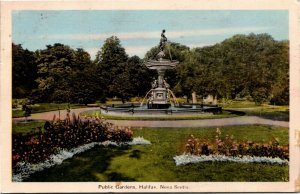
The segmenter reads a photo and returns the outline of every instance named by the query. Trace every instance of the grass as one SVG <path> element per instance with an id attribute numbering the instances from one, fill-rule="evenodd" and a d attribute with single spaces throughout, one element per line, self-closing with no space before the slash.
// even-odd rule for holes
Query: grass
<path id="1" fill-rule="evenodd" d="M 32 107 L 32 113 L 38 113 L 52 111 L 58 110 L 62 110 L 67 109 L 68 105 L 68 103 L 59 103 L 61 104 L 55 103 L 39 103 L 41 104 L 37 104 L 30 107 Z M 14 118 L 19 117 L 23 117 L 23 111 L 21 110 L 13 110 L 12 113 L 12 117 Z M 70 108 L 74 109 L 75 108 L 80 108 L 87 107 L 87 106 L 80 104 L 70 104 Z"/>
<path id="2" fill-rule="evenodd" d="M 24 111 L 20 110 L 12 110 L 12 117 L 14 118 L 23 117 L 24 115 Z"/>
<path id="3" fill-rule="evenodd" d="M 226 118 L 239 116 L 235 114 L 227 111 L 223 111 L 223 113 L 219 114 L 204 114 L 178 115 L 162 116 L 156 117 L 158 116 L 134 116 L 136 115 L 128 116 L 130 115 L 123 116 L 111 115 L 101 114 L 101 112 L 99 111 L 88 111 L 80 114 L 81 116 L 92 117 L 102 117 L 109 120 L 194 120 L 205 119 L 209 119 Z"/>
<path id="4" fill-rule="evenodd" d="M 245 115 L 256 116 L 257 116 L 268 119 L 274 120 L 285 121 L 289 121 L 289 108 L 286 106 L 264 106 L 254 109 L 246 110 L 242 110 L 247 114 Z"/>
<path id="5" fill-rule="evenodd" d="M 244 108 L 255 107 L 259 107 L 261 106 L 255 103 L 256 102 L 248 101 L 243 101 L 235 100 L 231 100 L 225 103 L 220 103 L 219 105 L 225 108 Z"/>
<path id="6" fill-rule="evenodd" d="M 174 116 L 163 116 L 158 118 L 152 117 L 134 116 L 117 116 L 101 114 L 99 111 L 87 112 L 81 114 L 89 117 L 98 116 L 102 116 L 107 119 L 116 120 L 188 120 L 209 119 L 222 118 L 226 118 L 231 117 L 240 116 L 236 111 L 240 111 L 240 113 L 244 112 L 247 116 L 256 116 L 268 119 L 274 120 L 285 121 L 289 121 L 289 106 L 280 106 L 268 105 L 264 104 L 260 105 L 255 104 L 255 102 L 247 101 L 242 101 L 232 100 L 232 101 L 225 103 L 218 104 L 223 108 L 223 113 L 216 115 L 206 115 L 208 114 L 200 115 L 192 115 L 182 116 L 178 115 Z M 112 103 L 112 101 L 109 102 Z"/>
<path id="7" fill-rule="evenodd" d="M 262 106 L 243 108 L 227 108 L 223 110 L 232 111 L 240 111 L 245 113 L 245 115 L 252 116 L 257 116 L 263 118 L 272 120 L 285 121 L 289 121 L 289 107 L 287 106 L 280 106 L 264 105 L 260 105 Z"/>
<path id="8" fill-rule="evenodd" d="M 90 111 L 84 112 L 80 114 L 81 116 L 92 117 L 102 117 L 106 119 L 113 120 L 191 120 L 210 119 L 227 118 L 241 116 L 245 114 L 245 115 L 252 116 L 256 116 L 272 120 L 285 121 L 289 121 L 289 109 L 286 107 L 268 107 L 264 106 L 266 107 L 258 107 L 251 109 L 240 108 L 240 109 L 236 108 L 230 109 L 224 109 L 222 114 L 206 114 L 200 115 L 202 114 L 194 115 L 182 115 L 162 116 L 158 117 L 144 116 L 133 116 L 135 115 L 129 116 L 120 116 L 101 114 L 100 111 Z"/>
<path id="9" fill-rule="evenodd" d="M 262 105 L 258 105 L 253 102 L 249 101 L 233 101 L 235 100 L 225 103 L 218 104 L 223 107 L 223 113 L 216 115 L 197 115 L 179 116 L 181 115 L 173 116 L 168 116 L 157 118 L 152 117 L 134 116 L 122 116 L 102 115 L 96 112 L 86 112 L 81 115 L 92 116 L 97 115 L 102 116 L 107 119 L 118 120 L 185 120 L 190 119 L 188 120 L 204 119 L 225 118 L 237 116 L 236 114 L 229 112 L 225 110 L 234 110 L 241 111 L 246 113 L 246 115 L 253 116 L 257 116 L 268 119 L 274 120 L 285 121 L 289 121 L 289 106 L 284 106 Z M 32 113 L 37 113 L 58 110 L 58 109 L 62 110 L 67 108 L 68 103 L 63 103 L 59 104 L 55 103 L 41 103 L 37 106 L 33 106 Z M 19 117 L 23 117 L 23 110 L 13 110 L 13 118 Z M 70 108 L 81 108 L 86 106 L 78 104 L 70 104 Z M 114 100 L 109 100 L 106 104 L 118 104 L 122 101 Z M 98 103 L 94 105 L 99 106 Z"/>
<path id="10" fill-rule="evenodd" d="M 246 115 L 252 116 L 256 116 L 268 119 L 274 120 L 285 121 L 289 121 L 289 106 L 283 106 L 269 105 L 265 104 L 259 105 L 255 104 L 255 102 L 247 101 L 231 101 L 227 103 L 219 104 L 226 110 L 238 110 L 242 111 L 246 113 Z"/>
<path id="11" fill-rule="evenodd" d="M 36 131 L 38 127 L 42 127 L 43 129 L 44 123 L 45 122 L 37 122 L 39 121 L 35 122 L 30 121 L 28 122 L 15 122 L 17 123 L 13 122 L 12 125 L 12 133 L 15 134 L 24 134 L 34 132 Z"/>
<path id="12" fill-rule="evenodd" d="M 289 165 L 254 164 L 244 164 L 228 162 L 208 162 L 183 166 L 176 166 L 173 159 L 174 155 L 179 155 L 183 153 L 184 143 L 186 139 L 191 134 L 197 137 L 214 139 L 215 128 L 155 128 L 139 128 L 134 130 L 135 136 L 142 136 L 146 139 L 151 141 L 152 145 L 139 145 L 124 147 L 96 147 L 65 161 L 60 165 L 45 170 L 34 174 L 25 181 L 42 182 L 62 182 L 66 181 L 83 182 L 91 181 L 95 182 L 110 181 L 169 182 L 176 182 L 225 181 L 264 181 L 268 182 L 273 181 L 289 181 Z M 288 144 L 288 129 L 284 128 L 256 125 L 245 126 L 221 127 L 222 135 L 233 134 L 238 141 L 251 140 L 257 142 L 268 142 L 273 136 L 279 139 L 280 144 L 284 145 Z"/>

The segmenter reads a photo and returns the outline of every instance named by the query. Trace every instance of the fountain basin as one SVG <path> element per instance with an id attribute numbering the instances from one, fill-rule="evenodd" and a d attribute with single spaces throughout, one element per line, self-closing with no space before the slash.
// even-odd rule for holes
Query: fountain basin
<path id="1" fill-rule="evenodd" d="M 222 113 L 222 107 L 216 106 L 218 105 L 198 104 L 186 104 L 170 105 L 169 107 L 163 108 L 149 108 L 149 104 L 143 105 L 131 103 L 132 104 L 117 104 L 102 106 L 100 107 L 101 113 L 101 114 L 110 115 L 121 115 L 148 116 L 158 116 L 184 115 L 217 114 Z"/>

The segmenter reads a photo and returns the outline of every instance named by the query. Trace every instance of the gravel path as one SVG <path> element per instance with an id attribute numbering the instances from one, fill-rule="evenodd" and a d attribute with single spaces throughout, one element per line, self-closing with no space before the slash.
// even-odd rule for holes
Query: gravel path
<path id="1" fill-rule="evenodd" d="M 56 118 L 60 117 L 60 119 L 65 119 L 67 112 L 66 110 L 62 110 L 58 111 L 58 110 L 56 111 L 52 111 L 48 112 L 38 113 L 31 114 L 31 116 L 27 118 L 33 120 L 52 120 L 55 114 Z M 89 108 L 85 108 L 71 109 L 71 114 L 74 113 L 77 115 L 82 112 L 84 112 L 90 110 L 100 110 L 100 108 L 98 107 L 87 107 Z M 24 117 L 19 117 L 21 118 L 13 118 L 13 121 L 23 121 L 24 119 Z"/>
<path id="2" fill-rule="evenodd" d="M 223 126 L 244 125 L 259 124 L 264 125 L 268 125 L 284 127 L 289 127 L 289 122 L 281 121 L 276 121 L 262 118 L 255 116 L 241 116 L 239 117 L 225 118 L 213 119 L 191 120 L 175 120 L 153 121 L 127 120 L 107 120 L 110 122 L 120 126 L 143 127 L 183 127 L 208 127 Z M 52 120 L 55 114 L 57 119 L 60 114 L 60 119 L 64 119 L 66 115 L 66 110 L 62 110 L 58 111 L 53 111 L 41 113 L 32 114 L 28 119 L 37 120 Z M 99 107 L 92 108 L 87 108 L 71 109 L 71 113 L 75 113 L 77 115 L 82 112 L 90 110 L 99 110 Z M 25 118 L 13 118 L 13 121 L 23 121 Z"/>

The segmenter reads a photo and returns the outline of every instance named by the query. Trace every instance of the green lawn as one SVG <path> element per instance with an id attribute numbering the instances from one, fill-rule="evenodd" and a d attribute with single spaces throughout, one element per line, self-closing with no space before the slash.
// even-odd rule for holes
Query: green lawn
<path id="1" fill-rule="evenodd" d="M 44 128 L 43 127 L 45 122 L 37 122 L 39 121 L 35 122 L 29 121 L 31 122 L 24 123 L 26 122 L 15 122 L 17 123 L 13 122 L 12 125 L 12 133 L 15 134 L 24 134 L 32 132 L 37 132 L 37 128 L 40 127 Z"/>
<path id="2" fill-rule="evenodd" d="M 32 108 L 32 113 L 48 112 L 49 111 L 62 110 L 67 109 L 68 105 L 68 103 L 60 103 L 62 104 L 54 103 L 41 103 L 31 106 Z M 19 117 L 23 117 L 23 111 L 21 110 L 13 110 L 12 113 L 12 117 L 14 118 Z M 80 108 L 87 107 L 87 106 L 79 104 L 70 104 L 70 108 Z"/>
<path id="3" fill-rule="evenodd" d="M 258 105 L 253 102 L 249 101 L 241 101 L 233 100 L 225 104 L 220 103 L 219 106 L 223 107 L 223 113 L 215 115 L 196 115 L 178 116 L 180 115 L 174 116 L 168 116 L 157 118 L 152 117 L 134 116 L 136 115 L 130 116 L 123 116 L 101 115 L 99 111 L 95 111 L 82 113 L 82 115 L 89 116 L 102 116 L 107 119 L 120 120 L 185 120 L 189 119 L 190 120 L 203 119 L 226 118 L 230 117 L 241 116 L 237 111 L 245 114 L 251 116 L 256 116 L 268 119 L 274 120 L 285 121 L 289 121 L 289 106 L 276 106 L 264 104 Z M 232 110 L 234 112 L 228 112 Z M 112 101 L 109 102 L 112 103 Z"/>
<path id="4" fill-rule="evenodd" d="M 14 118 L 23 117 L 24 115 L 24 111 L 20 110 L 12 110 L 12 117 Z"/>
<path id="5" fill-rule="evenodd" d="M 178 115 L 162 116 L 156 117 L 158 116 L 140 116 L 134 115 L 130 116 L 130 115 L 120 116 L 101 114 L 101 112 L 99 111 L 88 111 L 80 114 L 81 116 L 92 117 L 102 117 L 106 119 L 117 120 L 191 120 L 208 119 L 212 119 L 223 118 L 234 117 L 239 116 L 235 114 L 227 111 L 223 111 L 223 113 L 219 114 L 200 114 L 182 115 Z"/>
<path id="6" fill-rule="evenodd" d="M 248 101 L 232 100 L 229 101 L 225 103 L 220 103 L 219 106 L 221 106 L 225 108 L 244 108 L 254 107 L 258 107 L 262 106 L 255 103 L 256 102 Z"/>
<path id="7" fill-rule="evenodd" d="M 247 114 L 245 115 L 257 116 L 268 119 L 274 120 L 285 121 L 289 121 L 289 108 L 286 106 L 270 107 L 272 106 L 264 106 L 266 107 L 261 107 L 253 109 L 247 110 L 242 110 Z"/>
<path id="8" fill-rule="evenodd" d="M 41 182 L 52 181 L 73 181 L 77 182 L 82 181 L 93 181 L 97 182 L 106 181 L 155 181 L 166 182 L 173 181 L 180 182 L 189 181 L 189 182 L 210 181 L 288 181 L 289 171 L 288 165 L 254 164 L 245 164 L 226 162 L 208 162 L 183 166 L 176 166 L 173 159 L 174 155 L 179 155 L 183 153 L 184 143 L 187 137 L 191 134 L 202 139 L 214 139 L 215 128 L 159 128 L 157 129 L 149 128 L 134 129 L 134 136 L 142 136 L 146 139 L 151 141 L 152 145 L 139 145 L 116 148 L 117 147 L 96 147 L 84 153 L 77 155 L 70 159 L 64 161 L 61 165 L 33 174 L 27 181 Z M 288 128 L 252 125 L 248 126 L 221 127 L 222 135 L 233 134 L 238 141 L 251 140 L 257 142 L 268 142 L 274 137 L 278 138 L 281 145 L 288 145 Z"/>
<path id="9" fill-rule="evenodd" d="M 253 102 L 247 101 L 231 101 L 225 104 L 220 103 L 219 105 L 223 107 L 224 110 L 222 114 L 214 115 L 200 115 L 194 116 L 196 115 L 180 116 L 172 116 L 160 117 L 158 120 L 172 120 L 201 119 L 222 118 L 233 117 L 238 115 L 225 111 L 228 110 L 235 110 L 244 112 L 248 115 L 253 116 L 257 116 L 268 119 L 275 120 L 285 121 L 289 121 L 289 107 L 287 106 L 258 105 Z M 61 110 L 66 109 L 68 104 L 66 103 L 56 104 L 58 103 L 41 103 L 36 106 L 33 106 L 32 113 L 36 113 L 43 112 L 52 111 L 60 109 Z M 122 116 L 99 115 L 105 117 L 106 119 L 125 120 L 157 120 L 156 118 L 150 117 Z M 13 118 L 19 117 L 23 117 L 23 110 L 13 110 L 12 113 Z M 81 108 L 86 106 L 78 104 L 70 104 L 70 108 Z M 97 112 L 86 112 L 81 115 L 92 116 L 98 113 Z M 117 104 L 122 102 L 115 100 L 111 100 L 106 103 L 109 104 Z M 97 103 L 95 106 L 99 106 Z"/>

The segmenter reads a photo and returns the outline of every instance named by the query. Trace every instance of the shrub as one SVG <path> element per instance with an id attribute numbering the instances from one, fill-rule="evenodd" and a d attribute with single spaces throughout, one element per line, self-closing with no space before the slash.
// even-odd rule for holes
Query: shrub
<path id="1" fill-rule="evenodd" d="M 44 133 L 39 127 L 38 133 L 32 133 L 24 136 L 20 135 L 13 135 L 13 150 L 12 148 L 13 156 L 12 158 L 14 166 L 18 161 L 24 161 L 32 163 L 37 163 L 48 159 L 51 154 L 55 154 L 61 149 L 70 149 L 85 144 L 93 142 L 113 141 L 117 143 L 131 141 L 134 133 L 128 128 L 123 128 L 115 126 L 100 119 L 82 119 L 73 114 L 71 117 L 68 113 L 65 120 L 56 119 L 55 116 L 52 121 L 46 121 L 44 125 Z"/>
<path id="2" fill-rule="evenodd" d="M 31 107 L 25 104 L 22 106 L 23 114 L 27 121 L 27 117 L 29 117 L 31 115 L 32 109 Z"/>
<path id="3" fill-rule="evenodd" d="M 268 101 L 268 93 L 269 93 L 266 88 L 262 87 L 260 87 L 253 91 L 251 95 L 253 99 L 257 105 L 261 105 L 264 102 Z"/>
<path id="4" fill-rule="evenodd" d="M 270 101 L 270 104 L 275 105 L 275 104 L 278 105 L 289 105 L 289 87 L 286 87 L 281 93 L 277 94 L 274 96 L 273 97 Z"/>
<path id="5" fill-rule="evenodd" d="M 12 102 L 12 108 L 18 108 L 23 106 L 24 105 L 30 104 L 31 103 L 29 99 L 25 98 L 21 99 L 13 99 Z"/>
<path id="6" fill-rule="evenodd" d="M 269 143 L 263 144 L 255 143 L 251 141 L 241 143 L 237 143 L 232 135 L 226 135 L 224 139 L 221 138 L 221 131 L 217 128 L 214 142 L 205 141 L 201 141 L 197 138 L 191 135 L 186 142 L 185 147 L 185 152 L 194 155 L 212 155 L 214 154 L 230 156 L 242 156 L 246 155 L 263 157 L 262 156 L 275 158 L 276 157 L 283 159 L 289 159 L 289 149 L 288 145 L 286 146 L 280 146 L 278 141 L 275 137 Z"/>

